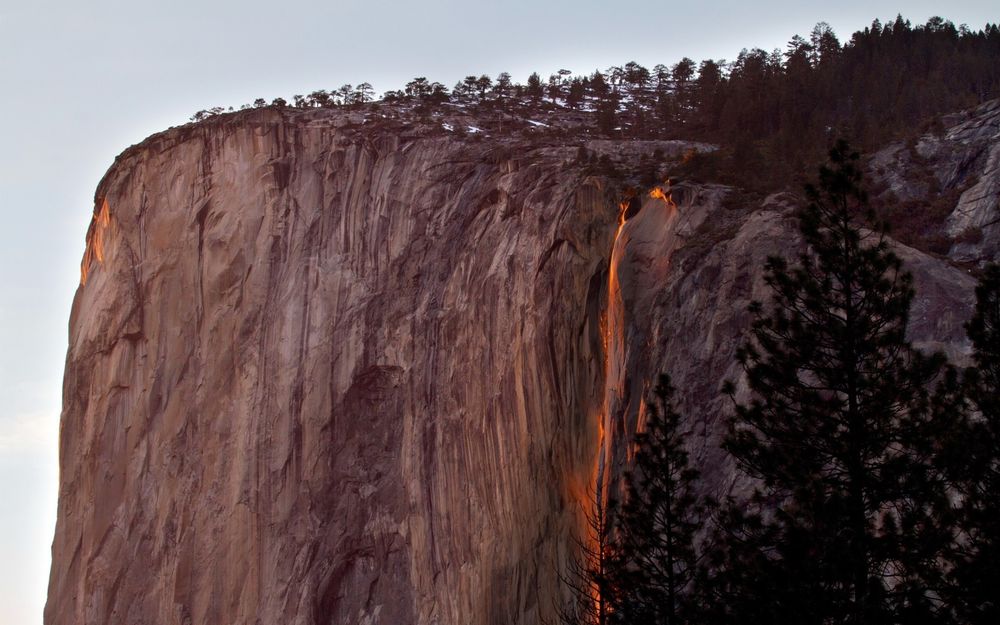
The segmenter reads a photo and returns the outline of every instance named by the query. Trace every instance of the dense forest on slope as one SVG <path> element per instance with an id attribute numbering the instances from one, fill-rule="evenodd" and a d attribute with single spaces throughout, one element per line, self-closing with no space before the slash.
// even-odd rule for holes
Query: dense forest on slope
<path id="1" fill-rule="evenodd" d="M 444 124 L 445 131 L 499 134 L 519 133 L 566 138 L 591 137 L 655 139 L 690 139 L 718 143 L 723 150 L 687 161 L 684 174 L 732 183 L 751 190 L 769 191 L 786 186 L 810 163 L 819 161 L 834 137 L 844 137 L 867 153 L 889 141 L 942 128 L 941 116 L 1000 96 L 1000 28 L 994 23 L 976 31 L 935 16 L 916 27 L 901 16 L 883 25 L 878 19 L 843 43 L 826 23 L 818 23 L 807 39 L 796 34 L 783 50 L 743 49 L 734 61 L 682 59 L 671 66 L 659 64 L 650 69 L 633 62 L 580 76 L 561 69 L 546 80 L 534 72 L 524 84 L 515 83 L 506 71 L 495 77 L 470 75 L 450 88 L 421 76 L 399 89 L 385 92 L 378 101 L 370 83 L 294 96 L 291 103 L 278 97 L 269 104 L 262 98 L 242 107 L 383 107 L 433 118 L 445 109 L 459 107 L 476 118 L 476 124 L 465 129 Z M 218 107 L 194 114 L 195 122 L 226 110 Z"/>

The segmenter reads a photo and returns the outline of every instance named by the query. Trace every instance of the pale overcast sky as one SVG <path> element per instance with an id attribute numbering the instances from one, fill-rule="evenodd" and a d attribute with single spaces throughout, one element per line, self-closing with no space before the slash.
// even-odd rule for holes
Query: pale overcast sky
<path id="1" fill-rule="evenodd" d="M 940 2 L 863 0 L 776 2 L 663 1 L 521 0 L 482 3 L 454 0 L 399 2 L 376 0 L 191 1 L 101 0 L 0 0 L 0 118 L 5 126 L 0 143 L 0 188 L 5 234 L 0 237 L 0 487 L 0 624 L 38 625 L 45 596 L 57 490 L 56 444 L 68 318 L 96 184 L 118 152 L 156 131 L 185 122 L 194 111 L 218 105 L 225 106 L 368 81 L 379 91 L 396 88 L 418 75 L 450 85 L 467 74 L 510 72 L 521 82 L 534 69 L 545 76 L 563 67 L 581 74 L 634 59 L 644 65 L 672 64 L 682 57 L 734 59 L 742 47 L 780 48 L 796 33 L 806 36 L 817 21 L 829 22 L 843 41 L 877 17 L 886 22 L 898 13 L 918 24 L 935 14 L 977 29 L 1000 18 L 993 2 Z"/>

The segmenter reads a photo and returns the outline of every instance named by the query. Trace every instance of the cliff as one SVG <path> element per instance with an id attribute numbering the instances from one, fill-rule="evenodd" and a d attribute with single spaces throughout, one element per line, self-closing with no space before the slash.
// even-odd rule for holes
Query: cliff
<path id="1" fill-rule="evenodd" d="M 535 625 L 551 615 L 563 592 L 559 582 L 599 471 L 613 484 L 627 461 L 627 441 L 643 418 L 642 399 L 655 372 L 668 371 L 681 391 L 682 407 L 698 434 L 696 454 L 713 490 L 738 487 L 716 445 L 726 407 L 717 390 L 722 379 L 740 377 L 734 358 L 750 299 L 767 297 L 760 270 L 768 253 L 793 254 L 798 246 L 790 196 L 776 196 L 750 210 L 729 208 L 734 188 L 685 184 L 660 197 L 643 194 L 619 208 L 620 191 L 613 181 L 589 174 L 574 147 L 400 130 L 351 113 L 260 109 L 166 131 L 123 153 L 100 184 L 70 325 L 60 443 L 61 485 L 46 624 L 382 623 Z M 943 347 L 960 360 L 968 350 L 961 325 L 970 313 L 974 280 L 947 259 L 898 246 L 918 285 L 910 335 L 923 347 Z M 673 142 L 589 142 L 586 148 L 627 161 L 655 149 L 675 157 L 696 146 Z"/>

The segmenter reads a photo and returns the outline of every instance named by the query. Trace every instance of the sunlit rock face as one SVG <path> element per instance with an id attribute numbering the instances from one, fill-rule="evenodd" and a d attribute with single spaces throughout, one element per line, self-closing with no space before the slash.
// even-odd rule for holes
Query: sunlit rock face
<path id="1" fill-rule="evenodd" d="M 525 142 L 388 132 L 340 112 L 256 110 L 161 133 L 124 152 L 101 183 L 70 327 L 61 433 L 61 487 L 46 624 L 347 624 L 535 625 L 549 619 L 565 591 L 559 582 L 603 457 L 604 476 L 613 491 L 629 461 L 629 439 L 643 420 L 642 398 L 660 370 L 673 376 L 709 490 L 733 488 L 733 472 L 717 447 L 728 405 L 717 390 L 725 378 L 740 380 L 734 358 L 751 298 L 767 299 L 760 267 L 768 254 L 794 254 L 799 247 L 790 195 L 749 208 L 727 209 L 725 186 L 681 184 L 667 197 L 640 196 L 619 232 L 619 200 L 609 181 L 587 175 L 576 161 L 576 147 L 540 147 Z M 971 308 L 973 279 L 944 261 L 900 246 L 919 289 L 910 334 L 921 345 L 967 354 L 961 326 Z M 589 144 L 594 150 L 621 154 L 648 147 L 602 141 Z M 606 402 L 608 371 L 615 371 L 618 398 Z M 689 145 L 657 145 L 678 155 Z"/>
<path id="2" fill-rule="evenodd" d="M 600 183 L 570 165 L 576 149 L 512 149 L 444 137 L 413 139 L 351 129 L 344 115 L 261 112 L 157 135 L 122 155 L 102 182 L 81 285 L 73 307 L 61 442 L 62 480 L 47 623 L 533 623 L 556 602 L 557 574 L 580 520 L 580 504 L 592 475 L 604 365 L 598 327 L 607 258 L 616 213 Z"/>

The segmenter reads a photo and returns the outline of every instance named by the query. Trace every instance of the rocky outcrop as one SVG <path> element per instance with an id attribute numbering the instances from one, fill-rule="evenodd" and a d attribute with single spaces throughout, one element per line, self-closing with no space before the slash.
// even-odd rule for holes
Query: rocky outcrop
<path id="1" fill-rule="evenodd" d="M 101 183 L 71 320 L 61 432 L 61 487 L 46 624 L 242 623 L 531 624 L 550 616 L 564 591 L 559 582 L 601 463 L 612 482 L 627 463 L 627 442 L 643 418 L 642 400 L 655 371 L 670 372 L 697 438 L 696 452 L 712 488 L 729 488 L 732 474 L 717 445 L 725 404 L 717 391 L 722 380 L 739 378 L 733 355 L 747 324 L 746 304 L 767 297 L 760 270 L 767 254 L 792 254 L 799 246 L 788 196 L 777 196 L 753 210 L 727 208 L 728 187 L 681 184 L 670 199 L 644 196 L 632 203 L 620 228 L 617 190 L 577 162 L 577 148 L 386 131 L 347 113 L 255 110 L 161 133 L 122 154 Z M 967 353 L 961 326 L 970 313 L 973 279 L 943 260 L 899 246 L 919 288 L 910 334 L 920 345 Z M 610 370 L 621 373 L 616 402 L 604 401 Z M 676 142 L 654 146 L 677 155 L 693 146 Z M 608 154 L 613 146 L 593 143 L 592 150 Z"/>
<path id="2" fill-rule="evenodd" d="M 884 181 L 897 199 L 924 203 L 952 195 L 957 199 L 946 206 L 949 212 L 943 226 L 944 233 L 950 241 L 949 257 L 959 262 L 980 264 L 984 262 L 1000 260 L 1000 100 L 991 100 L 972 110 L 945 117 L 938 132 L 926 134 L 910 145 L 898 144 L 877 153 L 872 161 L 876 179 Z"/>
<path id="3" fill-rule="evenodd" d="M 994 100 L 977 109 L 970 117 L 950 129 L 943 139 L 936 145 L 931 157 L 944 153 L 950 157 L 952 165 L 946 172 L 946 185 L 965 176 L 970 179 L 947 223 L 948 234 L 957 238 L 968 232 L 979 231 L 978 240 L 958 241 L 951 252 L 951 256 L 963 260 L 997 259 L 1000 255 L 1000 100 Z"/>
<path id="4" fill-rule="evenodd" d="M 768 256 L 794 257 L 803 249 L 794 214 L 797 198 L 778 194 L 751 211 L 726 209 L 722 199 L 734 190 L 717 187 L 681 187 L 674 189 L 675 209 L 650 202 L 625 228 L 632 237 L 623 267 L 623 287 L 629 318 L 628 384 L 630 401 L 618 417 L 614 477 L 627 465 L 626 446 L 644 417 L 644 401 L 655 381 L 655 372 L 667 372 L 677 388 L 678 407 L 688 420 L 694 447 L 691 451 L 704 475 L 703 489 L 718 496 L 737 486 L 732 465 L 720 447 L 726 417 L 732 413 L 730 399 L 719 392 L 723 380 L 737 382 L 737 399 L 746 400 L 748 392 L 735 354 L 752 320 L 747 310 L 751 301 L 769 301 L 770 292 L 764 281 L 762 269 Z M 925 253 L 897 244 L 894 251 L 903 259 L 905 268 L 914 274 L 917 295 L 911 309 L 909 337 L 923 351 L 944 351 L 955 363 L 966 364 L 971 347 L 962 327 L 971 314 L 975 281 L 966 272 Z"/>

